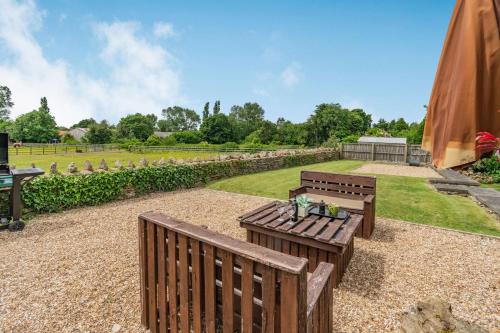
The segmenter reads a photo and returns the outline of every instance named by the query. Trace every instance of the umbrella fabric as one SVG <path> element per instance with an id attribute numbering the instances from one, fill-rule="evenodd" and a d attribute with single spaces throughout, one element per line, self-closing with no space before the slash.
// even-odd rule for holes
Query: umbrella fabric
<path id="1" fill-rule="evenodd" d="M 476 132 L 489 132 L 500 137 L 500 0 L 457 0 L 448 29 L 437 71 L 427 112 L 422 147 L 431 152 L 434 165 L 440 168 L 446 168 L 458 166 L 473 162 L 479 157 L 475 147 Z"/>

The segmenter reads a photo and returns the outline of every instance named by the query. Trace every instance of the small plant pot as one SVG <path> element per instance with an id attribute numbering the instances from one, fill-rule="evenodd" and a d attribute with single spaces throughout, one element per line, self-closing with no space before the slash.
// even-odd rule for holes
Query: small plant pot
<path id="1" fill-rule="evenodd" d="M 308 208 L 299 206 L 298 209 L 298 217 L 305 217 L 306 215 L 307 209 Z"/>

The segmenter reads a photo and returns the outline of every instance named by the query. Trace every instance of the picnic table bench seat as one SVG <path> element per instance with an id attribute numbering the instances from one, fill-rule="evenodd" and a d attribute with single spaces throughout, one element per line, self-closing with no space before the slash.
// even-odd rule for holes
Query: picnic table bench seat
<path id="1" fill-rule="evenodd" d="M 322 262 L 311 275 L 307 273 L 307 259 L 292 256 L 239 240 L 178 220 L 157 212 L 148 212 L 140 215 L 138 224 L 139 240 L 141 298 L 141 324 L 152 332 L 287 332 L 295 333 L 310 332 L 331 332 L 333 313 L 332 274 L 334 265 Z"/>
<path id="2" fill-rule="evenodd" d="M 300 178 L 300 186 L 296 188 L 289 190 L 289 198 L 293 198 L 302 194 L 306 194 L 315 202 L 319 202 L 322 200 L 327 204 L 335 204 L 353 213 L 363 215 L 362 225 L 357 235 L 367 239 L 371 237 L 374 229 L 375 219 L 376 185 L 376 177 L 333 173 L 314 171 L 301 171 Z"/>

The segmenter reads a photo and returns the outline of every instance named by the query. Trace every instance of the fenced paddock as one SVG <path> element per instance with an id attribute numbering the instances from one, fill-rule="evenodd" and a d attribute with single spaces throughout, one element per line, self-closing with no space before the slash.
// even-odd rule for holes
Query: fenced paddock
<path id="1" fill-rule="evenodd" d="M 341 158 L 344 159 L 355 160 L 378 161 L 397 163 L 404 163 L 417 162 L 423 164 L 431 164 L 431 154 L 422 149 L 420 145 L 394 144 L 355 143 L 345 143 L 341 145 Z"/>
<path id="2" fill-rule="evenodd" d="M 248 153 L 252 153 L 264 151 L 272 151 L 288 149 L 298 149 L 298 146 L 288 146 L 266 147 L 233 147 L 235 148 L 220 146 L 157 146 L 129 146 L 129 151 L 133 152 L 142 153 L 152 152 L 173 151 L 186 151 L 209 152 L 229 152 Z"/>
<path id="3" fill-rule="evenodd" d="M 113 151 L 117 151 L 121 150 L 120 145 L 114 144 L 79 144 L 75 145 L 59 144 L 46 144 L 26 143 L 20 146 L 9 146 L 9 155 L 51 155 L 58 154 L 77 153 L 100 152 Z"/>

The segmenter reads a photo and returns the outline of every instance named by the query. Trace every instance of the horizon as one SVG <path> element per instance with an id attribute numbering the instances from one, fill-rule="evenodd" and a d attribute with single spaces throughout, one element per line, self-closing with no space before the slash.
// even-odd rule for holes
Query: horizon
<path id="1" fill-rule="evenodd" d="M 280 117 L 296 122 L 304 122 L 320 103 L 339 103 L 347 109 L 360 108 L 373 115 L 374 120 L 403 118 L 410 122 L 420 121 L 425 115 L 424 105 L 428 103 L 441 50 L 454 3 L 450 0 L 438 2 L 429 1 L 413 2 L 385 1 L 382 5 L 361 1 L 355 4 L 342 1 L 299 4 L 253 2 L 249 4 L 192 2 L 191 6 L 157 2 L 142 4 L 127 1 L 108 3 L 93 1 L 74 3 L 62 0 L 52 1 L 24 1 L 0 0 L 0 85 L 7 85 L 13 92 L 12 118 L 37 108 L 41 97 L 46 96 L 52 113 L 60 125 L 69 126 L 85 118 L 105 119 L 114 124 L 126 114 L 137 113 L 161 115 L 161 109 L 176 105 L 189 108 L 200 114 L 205 102 L 221 101 L 221 111 L 227 114 L 232 105 L 242 105 L 247 102 L 258 102 L 264 109 L 266 118 L 274 121 Z"/>

